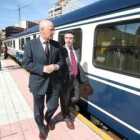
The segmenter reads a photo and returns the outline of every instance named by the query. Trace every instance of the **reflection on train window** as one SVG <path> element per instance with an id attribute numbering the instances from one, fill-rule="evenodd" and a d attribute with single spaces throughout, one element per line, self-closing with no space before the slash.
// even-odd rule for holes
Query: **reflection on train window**
<path id="1" fill-rule="evenodd" d="M 82 46 L 82 31 L 79 27 L 78 29 L 75 29 L 71 30 L 75 33 L 75 37 L 76 39 L 74 45 L 77 47 L 81 48 Z M 65 45 L 64 40 L 64 34 L 69 31 L 67 30 L 60 32 L 58 36 L 59 39 L 59 43 L 61 46 Z"/>
<path id="2" fill-rule="evenodd" d="M 140 31 L 140 22 L 133 22 L 133 23 L 108 25 L 103 25 L 97 26 L 96 31 L 96 39 L 94 61 L 93 59 L 95 66 L 102 68 L 108 68 L 111 70 L 115 70 L 131 74 L 138 74 L 140 75 Z"/>

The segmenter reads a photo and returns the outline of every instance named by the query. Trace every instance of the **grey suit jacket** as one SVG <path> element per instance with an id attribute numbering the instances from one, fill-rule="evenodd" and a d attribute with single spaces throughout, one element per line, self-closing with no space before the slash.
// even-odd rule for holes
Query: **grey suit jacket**
<path id="1" fill-rule="evenodd" d="M 65 46 L 61 47 L 60 46 L 60 50 L 64 58 L 65 62 L 65 64 L 63 70 L 59 72 L 60 83 L 66 87 L 68 88 L 70 85 L 69 86 L 69 82 L 71 79 L 72 71 L 71 64 L 68 54 L 68 52 Z M 85 72 L 84 73 L 83 69 L 80 64 L 81 55 L 80 55 L 81 53 L 79 48 L 75 47 L 72 48 L 75 50 L 77 58 L 78 73 L 78 77 L 77 75 L 79 83 L 84 84 L 82 83 L 87 83 L 87 78 Z"/>
<path id="2" fill-rule="evenodd" d="M 48 62 L 44 49 L 43 51 L 43 48 L 39 38 L 28 41 L 27 41 L 27 42 L 25 46 L 25 51 L 23 57 L 22 65 L 29 73 L 30 71 L 29 85 L 30 91 L 35 94 L 42 95 L 43 95 L 47 92 L 49 81 L 51 84 L 51 85 L 55 87 L 57 84 L 58 86 L 58 71 L 54 71 L 53 73 L 49 74 L 43 73 L 43 71 L 44 65 L 55 64 L 59 65 L 60 69 L 63 67 L 64 61 L 64 60 L 61 54 L 60 53 L 59 46 L 58 42 L 57 42 L 53 40 L 50 41 L 50 57 Z"/>

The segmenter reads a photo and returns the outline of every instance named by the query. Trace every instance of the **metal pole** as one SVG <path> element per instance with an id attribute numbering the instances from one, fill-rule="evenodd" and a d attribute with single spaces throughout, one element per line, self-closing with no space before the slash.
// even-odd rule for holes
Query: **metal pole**
<path id="1" fill-rule="evenodd" d="M 21 21 L 21 9 L 19 4 L 19 21 Z"/>

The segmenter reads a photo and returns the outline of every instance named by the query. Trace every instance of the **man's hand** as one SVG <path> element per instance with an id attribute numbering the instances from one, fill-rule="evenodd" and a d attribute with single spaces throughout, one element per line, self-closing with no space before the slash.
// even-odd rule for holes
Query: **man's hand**
<path id="1" fill-rule="evenodd" d="M 44 67 L 44 72 L 49 74 L 53 72 L 55 69 L 55 68 L 54 64 L 49 65 L 45 66 Z"/>

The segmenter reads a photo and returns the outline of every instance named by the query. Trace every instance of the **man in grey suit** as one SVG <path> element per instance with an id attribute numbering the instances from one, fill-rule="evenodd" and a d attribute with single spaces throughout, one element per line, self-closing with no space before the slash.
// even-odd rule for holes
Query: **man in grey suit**
<path id="1" fill-rule="evenodd" d="M 79 62 L 80 62 L 80 49 L 77 48 L 73 46 L 73 44 L 75 41 L 75 34 L 73 31 L 69 31 L 64 35 L 65 45 L 66 46 L 61 47 L 61 52 L 65 60 L 65 64 L 63 72 L 63 74 L 61 70 L 59 74 L 60 80 L 60 87 L 61 91 L 60 94 L 60 98 L 62 114 L 66 122 L 68 128 L 70 129 L 74 129 L 74 124 L 70 115 L 70 111 L 69 108 L 71 104 L 75 103 L 79 100 L 80 96 L 79 82 L 80 83 L 87 83 L 87 78 Z"/>
<path id="2" fill-rule="evenodd" d="M 39 27 L 40 33 L 40 37 L 27 42 L 25 46 L 25 50 L 22 63 L 23 68 L 30 72 L 29 83 L 29 88 L 33 95 L 34 107 L 34 117 L 37 124 L 40 132 L 39 137 L 41 140 L 45 140 L 47 138 L 48 132 L 49 130 L 53 130 L 55 126 L 54 125 L 51 121 L 51 118 L 56 110 L 58 106 L 59 89 L 58 74 L 58 70 L 62 68 L 64 63 L 64 60 L 61 54 L 60 55 L 60 50 L 58 42 L 54 41 L 53 38 L 54 32 L 55 32 L 53 23 L 47 20 L 44 20 L 40 22 Z M 44 116 L 43 110 L 44 112 L 44 102 L 46 96 L 46 102 L 47 110 Z M 47 123 L 47 125 L 44 124 L 44 118 Z"/>

